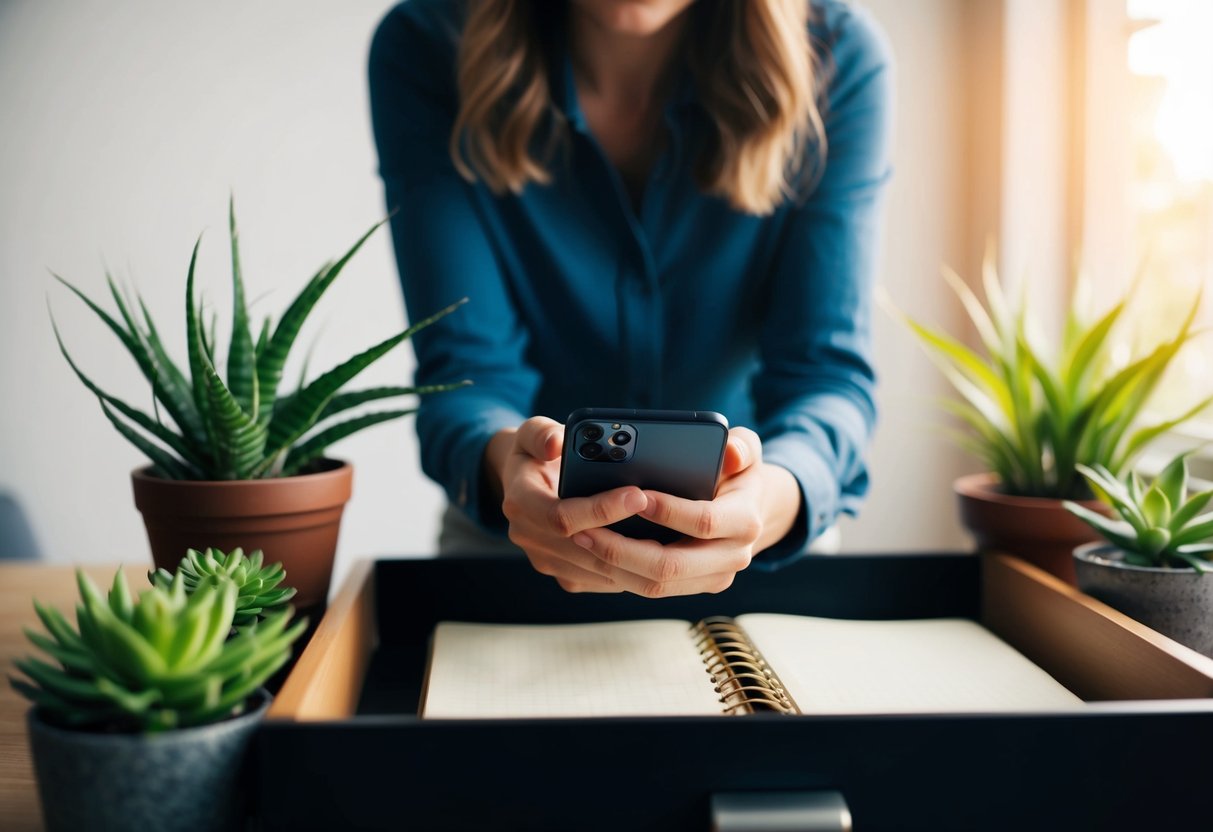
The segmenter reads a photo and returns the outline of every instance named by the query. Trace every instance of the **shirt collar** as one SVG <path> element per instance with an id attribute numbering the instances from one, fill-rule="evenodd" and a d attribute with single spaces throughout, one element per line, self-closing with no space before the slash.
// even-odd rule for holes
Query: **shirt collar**
<path id="1" fill-rule="evenodd" d="M 563 13 L 550 15 L 545 20 L 548 51 L 551 61 L 548 72 L 552 100 L 571 127 L 581 132 L 588 132 L 588 126 L 578 101 L 572 59 L 567 40 L 566 18 Z M 694 104 L 696 97 L 694 78 L 687 62 L 683 59 L 677 69 L 677 78 L 665 111 L 668 122 L 676 122 L 679 115 Z"/>

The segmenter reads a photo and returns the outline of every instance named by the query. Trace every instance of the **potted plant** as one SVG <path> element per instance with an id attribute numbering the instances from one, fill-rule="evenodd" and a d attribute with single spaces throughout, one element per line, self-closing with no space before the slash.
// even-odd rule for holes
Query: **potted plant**
<path id="1" fill-rule="evenodd" d="M 244 294 L 234 207 L 229 206 L 233 299 L 225 377 L 221 375 L 215 319 L 205 323 L 195 296 L 195 272 L 201 240 L 194 246 L 185 285 L 187 368 L 183 372 L 169 355 L 148 310 L 138 295 L 128 299 L 109 278 L 110 292 L 119 315 L 115 318 L 73 285 L 55 276 L 95 312 L 126 348 L 150 385 L 157 406 L 154 417 L 101 390 L 72 360 L 56 327 L 60 350 L 82 383 L 97 397 L 103 412 L 120 434 L 147 456 L 151 464 L 132 473 L 135 503 L 142 514 L 156 566 L 172 570 L 185 550 L 208 547 L 260 549 L 290 572 L 302 608 L 322 603 L 327 595 L 343 506 L 351 495 L 352 466 L 323 456 L 329 445 L 363 429 L 413 413 L 413 408 L 354 413 L 361 405 L 412 394 L 426 394 L 461 386 L 470 382 L 424 387 L 382 386 L 350 391 L 344 387 L 366 368 L 420 330 L 454 310 L 462 300 L 413 325 L 288 392 L 281 389 L 283 371 L 295 340 L 315 304 L 382 221 L 370 229 L 337 261 L 324 265 L 305 285 L 275 325 L 267 316 L 254 340 Z"/>
<path id="2" fill-rule="evenodd" d="M 1111 334 L 1123 317 L 1133 290 L 1094 320 L 1084 319 L 1075 300 L 1068 306 L 1058 354 L 1050 356 L 1032 335 L 1038 327 L 1028 311 L 1025 297 L 1013 306 L 1003 292 L 990 253 L 983 267 L 985 305 L 954 271 L 944 270 L 945 279 L 960 300 L 980 339 L 982 350 L 972 349 L 958 339 L 901 315 L 959 395 L 945 404 L 969 429 L 959 436 L 959 444 L 984 464 L 988 472 L 962 477 L 955 482 L 962 520 L 982 551 L 996 550 L 1018 555 L 1073 583 L 1075 579 L 1072 556 L 1073 547 L 1096 538 L 1092 530 L 1062 507 L 1062 500 L 1083 501 L 1089 510 L 1101 511 L 1079 470 L 1079 465 L 1102 466 L 1117 476 L 1127 469 L 1152 440 L 1196 415 L 1213 400 L 1207 397 L 1178 416 L 1141 427 L 1137 424 L 1165 371 L 1183 345 L 1196 334 L 1192 328 L 1200 296 L 1174 336 L 1124 364 L 1113 361 Z M 1086 289 L 1081 276 L 1074 289 L 1076 297 Z"/>
<path id="3" fill-rule="evenodd" d="M 1171 638 L 1207 656 L 1213 657 L 1213 565 L 1208 561 L 1213 550 L 1213 512 L 1203 512 L 1213 498 L 1213 489 L 1189 494 L 1187 453 L 1176 456 L 1148 486 L 1135 471 L 1122 482 L 1103 466 L 1078 466 L 1096 494 L 1115 512 L 1111 518 L 1069 501 L 1065 508 L 1088 525 L 1105 539 L 1078 547 L 1073 554 L 1079 588 Z"/>
<path id="4" fill-rule="evenodd" d="M 45 823 L 49 830 L 226 830 L 238 828 L 243 814 L 243 761 L 253 733 L 270 702 L 261 684 L 290 658 L 291 644 L 306 626 L 302 619 L 287 627 L 292 612 L 288 607 L 239 627 L 235 624 L 239 601 L 237 584 L 227 575 L 209 576 L 190 594 L 180 571 L 167 586 L 155 585 L 132 598 L 120 569 L 106 597 L 82 572 L 77 573 L 80 596 L 76 628 L 56 609 L 34 605 L 47 633 L 27 630 L 27 636 L 44 655 L 14 662 L 27 679 L 11 679 L 13 686 L 33 703 L 27 722 Z"/>
<path id="5" fill-rule="evenodd" d="M 258 550 L 245 557 L 242 549 L 236 548 L 227 554 L 209 547 L 204 553 L 189 549 L 173 574 L 162 568 L 148 573 L 149 582 L 164 589 L 168 590 L 179 576 L 183 580 L 186 593 L 192 593 L 221 576 L 231 580 L 237 588 L 237 604 L 234 620 L 236 626 L 250 624 L 287 608 L 287 604 L 296 594 L 294 587 L 279 587 L 285 577 L 285 569 L 281 563 L 263 566 L 264 554 Z"/>

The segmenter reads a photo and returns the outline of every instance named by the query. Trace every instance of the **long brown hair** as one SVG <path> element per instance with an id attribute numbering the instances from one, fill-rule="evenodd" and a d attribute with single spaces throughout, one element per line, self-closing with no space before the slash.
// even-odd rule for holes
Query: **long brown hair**
<path id="1" fill-rule="evenodd" d="M 694 165 L 694 178 L 703 191 L 725 198 L 736 210 L 759 215 L 768 214 L 793 193 L 810 148 L 817 166 L 825 159 L 825 132 L 817 100 L 822 69 L 808 39 L 809 0 L 700 0 L 691 7 L 693 30 L 686 40 L 687 58 L 696 86 L 699 102 L 715 130 Z M 567 128 L 551 100 L 547 60 L 531 0 L 473 0 L 463 30 L 457 57 L 459 109 L 450 140 L 450 152 L 457 170 L 470 181 L 480 178 L 496 193 L 519 192 L 529 183 L 547 184 L 552 180 L 548 165 Z"/>

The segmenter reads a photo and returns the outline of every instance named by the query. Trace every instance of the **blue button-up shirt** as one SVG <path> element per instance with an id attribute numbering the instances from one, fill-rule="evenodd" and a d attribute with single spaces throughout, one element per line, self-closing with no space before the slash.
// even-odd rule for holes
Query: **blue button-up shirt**
<path id="1" fill-rule="evenodd" d="M 636 207 L 581 116 L 559 26 L 548 19 L 553 103 L 567 119 L 569 142 L 551 163 L 552 184 L 528 186 L 520 195 L 499 196 L 458 176 L 447 151 L 458 102 L 454 71 L 463 4 L 442 0 L 409 0 L 390 11 L 375 35 L 370 56 L 372 115 L 403 290 L 410 317 L 418 319 L 466 295 L 471 302 L 414 338 L 419 385 L 470 378 L 475 386 L 424 398 L 417 418 L 423 469 L 474 519 L 490 530 L 504 530 L 500 507 L 483 504 L 480 479 L 484 448 L 494 432 L 537 414 L 563 421 L 573 409 L 589 406 L 715 410 L 761 435 L 765 461 L 786 467 L 801 485 L 802 509 L 793 532 L 764 559 L 773 563 L 794 555 L 844 512 L 853 512 L 869 485 L 863 457 L 875 419 L 870 343 L 870 291 L 879 236 L 879 198 L 888 175 L 889 63 L 887 48 L 869 18 L 838 2 L 814 3 L 811 30 L 828 82 L 821 106 L 829 145 L 825 165 L 804 193 L 763 218 L 744 214 L 698 189 L 690 173 L 708 124 L 688 76 L 666 108 L 667 139 Z"/>

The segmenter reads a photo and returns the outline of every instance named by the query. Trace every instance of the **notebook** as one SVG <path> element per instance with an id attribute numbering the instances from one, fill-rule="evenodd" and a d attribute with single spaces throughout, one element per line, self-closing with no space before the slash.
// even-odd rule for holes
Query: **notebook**
<path id="1" fill-rule="evenodd" d="M 442 622 L 435 629 L 420 714 L 424 718 L 509 718 L 748 714 L 763 711 L 790 714 L 853 714 L 1056 710 L 1080 707 L 1083 701 L 1021 654 L 974 621 L 965 619 L 853 620 L 762 613 L 705 619 L 693 624 L 675 620 L 626 621 L 567 625 L 516 625 Z"/>

